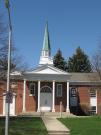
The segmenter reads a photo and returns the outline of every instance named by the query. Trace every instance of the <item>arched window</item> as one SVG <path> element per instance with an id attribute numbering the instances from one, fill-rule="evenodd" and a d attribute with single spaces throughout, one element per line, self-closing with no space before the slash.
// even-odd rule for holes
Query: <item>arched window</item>
<path id="1" fill-rule="evenodd" d="M 30 95 L 34 95 L 35 97 L 35 82 L 34 84 L 33 82 L 29 84 Z"/>
<path id="2" fill-rule="evenodd" d="M 48 86 L 44 86 L 41 88 L 41 92 L 44 93 L 51 93 L 51 88 Z"/>

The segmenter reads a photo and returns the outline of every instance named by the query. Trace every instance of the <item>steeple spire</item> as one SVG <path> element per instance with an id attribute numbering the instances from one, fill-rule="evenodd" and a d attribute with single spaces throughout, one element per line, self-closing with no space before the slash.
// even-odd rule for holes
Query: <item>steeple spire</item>
<path id="1" fill-rule="evenodd" d="M 42 51 L 48 52 L 46 54 L 48 53 L 49 57 L 50 55 L 50 50 L 51 52 L 50 43 L 49 35 L 48 28 L 48 23 L 47 21 L 45 28 L 44 39 L 43 43 L 43 47 Z"/>
<path id="2" fill-rule="evenodd" d="M 48 27 L 48 23 L 47 21 L 45 28 L 44 38 L 43 42 L 43 46 L 40 59 L 39 64 L 39 65 L 48 64 L 53 64 L 53 61 L 50 56 L 51 56 L 51 50 L 50 43 L 49 34 Z"/>

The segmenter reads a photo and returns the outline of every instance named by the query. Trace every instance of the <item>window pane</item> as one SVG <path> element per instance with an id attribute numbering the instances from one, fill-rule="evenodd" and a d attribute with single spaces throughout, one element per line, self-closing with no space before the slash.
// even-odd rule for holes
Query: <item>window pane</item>
<path id="1" fill-rule="evenodd" d="M 30 83 L 30 88 L 29 86 L 30 94 L 35 95 L 35 83 Z"/>
<path id="2" fill-rule="evenodd" d="M 92 106 L 91 109 L 92 110 L 96 110 L 96 106 Z"/>
<path id="3" fill-rule="evenodd" d="M 77 95 L 76 88 L 71 88 L 70 94 L 71 92 L 71 97 L 76 97 Z"/>
<path id="4" fill-rule="evenodd" d="M 96 113 L 96 106 L 91 106 L 90 113 L 91 115 L 95 115 Z"/>
<path id="5" fill-rule="evenodd" d="M 57 97 L 62 97 L 62 84 L 57 84 Z"/>

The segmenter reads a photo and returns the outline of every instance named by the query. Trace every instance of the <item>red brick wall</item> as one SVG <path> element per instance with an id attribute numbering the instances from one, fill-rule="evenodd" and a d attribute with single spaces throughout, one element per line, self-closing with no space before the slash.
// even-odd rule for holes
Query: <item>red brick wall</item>
<path id="1" fill-rule="evenodd" d="M 38 83 L 36 82 L 34 82 L 35 84 L 36 89 L 35 87 L 36 91 L 35 92 L 35 96 L 30 96 L 29 86 L 29 82 L 27 82 L 26 85 L 26 111 L 37 111 L 37 107 L 38 93 L 38 86 L 37 88 Z"/>
<path id="2" fill-rule="evenodd" d="M 17 82 L 16 93 L 16 114 L 20 114 L 22 112 L 23 100 L 23 81 L 19 81 Z"/>
<path id="3" fill-rule="evenodd" d="M 78 108 L 79 106 L 78 114 L 82 115 L 86 114 L 87 116 L 89 114 L 90 106 L 90 98 L 89 93 L 90 87 L 88 86 L 78 86 Z"/>
<path id="4" fill-rule="evenodd" d="M 0 114 L 3 114 L 3 86 L 4 85 L 0 84 Z"/>
<path id="5" fill-rule="evenodd" d="M 89 91 L 90 87 L 86 86 L 78 86 L 77 89 L 78 87 L 79 100 L 80 103 L 90 103 Z"/>
<path id="6" fill-rule="evenodd" d="M 97 113 L 100 114 L 101 114 L 101 88 L 97 88 Z"/>
<path id="7" fill-rule="evenodd" d="M 6 84 L 4 83 L 0 83 L 0 113 L 2 116 L 3 112 L 3 93 L 5 93 L 6 88 Z"/>

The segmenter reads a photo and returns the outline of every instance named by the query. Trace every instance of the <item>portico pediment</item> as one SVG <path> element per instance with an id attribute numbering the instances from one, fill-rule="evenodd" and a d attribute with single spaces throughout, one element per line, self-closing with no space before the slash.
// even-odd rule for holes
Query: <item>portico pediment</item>
<path id="1" fill-rule="evenodd" d="M 53 66 L 49 65 L 43 65 L 45 66 L 41 66 L 37 68 L 34 70 L 25 72 L 25 74 L 51 74 L 64 75 L 68 75 L 70 74 L 57 68 Z"/>

